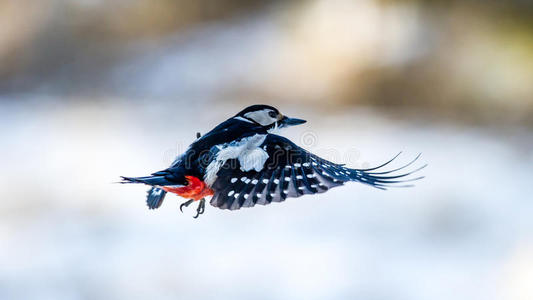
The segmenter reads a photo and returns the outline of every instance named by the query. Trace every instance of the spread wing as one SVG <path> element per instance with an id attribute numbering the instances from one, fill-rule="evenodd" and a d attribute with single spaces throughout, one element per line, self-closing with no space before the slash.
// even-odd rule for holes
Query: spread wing
<path id="1" fill-rule="evenodd" d="M 333 187 L 339 186 L 350 181 L 357 181 L 381 189 L 385 189 L 389 187 L 405 187 L 409 185 L 397 185 L 397 184 L 420 179 L 424 177 L 405 179 L 409 175 L 425 167 L 425 165 L 413 171 L 399 174 L 395 173 L 414 163 L 420 156 L 403 167 L 387 171 L 380 170 L 393 161 L 399 154 L 389 161 L 377 167 L 368 169 L 351 169 L 339 164 L 333 163 L 308 152 L 287 139 L 270 133 L 260 147 L 269 155 L 262 171 L 243 171 L 237 158 L 228 160 L 217 173 L 217 178 L 211 188 L 216 192 L 210 202 L 213 206 L 223 209 L 235 210 L 244 207 L 252 207 L 258 204 L 265 205 L 274 202 L 281 202 L 288 198 L 298 197 L 308 194 L 322 193 Z"/>

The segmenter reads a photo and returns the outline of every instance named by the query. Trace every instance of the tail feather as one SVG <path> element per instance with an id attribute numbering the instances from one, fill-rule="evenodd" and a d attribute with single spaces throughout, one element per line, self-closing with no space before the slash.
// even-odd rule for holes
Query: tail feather
<path id="1" fill-rule="evenodd" d="M 141 183 L 151 185 L 171 185 L 176 184 L 171 182 L 164 176 L 155 176 L 135 177 L 129 177 L 121 176 L 122 180 L 124 180 L 119 183 Z"/>
<path id="2" fill-rule="evenodd" d="M 122 180 L 123 181 L 117 182 L 119 183 L 123 183 L 121 184 L 128 183 L 142 183 L 138 178 L 134 177 L 130 177 L 120 176 Z"/>

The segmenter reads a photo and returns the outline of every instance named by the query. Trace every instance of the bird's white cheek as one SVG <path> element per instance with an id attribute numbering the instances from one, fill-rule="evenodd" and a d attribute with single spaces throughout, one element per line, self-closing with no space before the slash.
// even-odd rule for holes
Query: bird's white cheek
<path id="1" fill-rule="evenodd" d="M 277 121 L 277 119 L 270 117 L 269 112 L 268 110 L 264 110 L 260 111 L 256 111 L 245 114 L 245 117 L 251 119 L 260 124 L 263 126 L 267 126 L 272 124 Z"/>

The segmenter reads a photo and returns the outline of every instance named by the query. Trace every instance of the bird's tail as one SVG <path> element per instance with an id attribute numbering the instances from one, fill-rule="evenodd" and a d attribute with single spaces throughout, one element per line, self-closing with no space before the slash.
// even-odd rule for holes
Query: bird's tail
<path id="1" fill-rule="evenodd" d="M 134 177 L 129 177 L 121 176 L 122 180 L 118 183 L 141 183 L 151 185 L 168 185 L 169 183 L 167 179 L 166 180 L 164 176 L 154 176 Z"/>
<path id="2" fill-rule="evenodd" d="M 152 186 L 149 191 L 148 189 L 146 202 L 149 209 L 155 209 L 160 207 L 165 197 L 167 192 L 160 187 Z M 161 182 L 162 179 L 157 176 L 135 177 L 127 177 L 121 176 L 122 181 L 118 183 L 141 183 L 151 185 L 156 185 Z"/>

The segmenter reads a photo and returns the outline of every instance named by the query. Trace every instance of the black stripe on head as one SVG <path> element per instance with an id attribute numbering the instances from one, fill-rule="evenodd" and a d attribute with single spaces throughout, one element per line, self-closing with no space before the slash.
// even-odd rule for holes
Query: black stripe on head
<path id="1" fill-rule="evenodd" d="M 254 105 L 247 107 L 235 115 L 238 116 L 243 116 L 248 113 L 251 112 L 265 110 L 271 110 L 277 113 L 279 113 L 279 110 L 274 107 L 267 105 L 261 104 L 258 104 Z"/>

